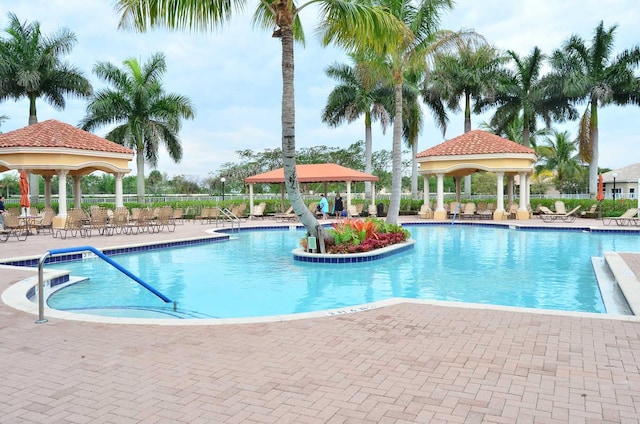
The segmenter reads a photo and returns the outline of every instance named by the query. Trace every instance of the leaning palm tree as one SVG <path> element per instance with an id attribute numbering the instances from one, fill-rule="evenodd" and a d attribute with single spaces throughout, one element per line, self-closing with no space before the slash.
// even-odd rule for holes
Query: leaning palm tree
<path id="1" fill-rule="evenodd" d="M 577 115 L 568 98 L 556 90 L 552 90 L 553 85 L 549 79 L 545 79 L 541 74 L 545 56 L 536 46 L 529 56 L 521 57 L 515 52 L 510 50 L 506 53 L 511 59 L 516 68 L 506 71 L 506 77 L 500 81 L 495 97 L 484 98 L 476 103 L 477 111 L 483 111 L 491 107 L 498 106 L 490 122 L 490 126 L 501 132 L 521 114 L 523 119 L 522 144 L 528 147 L 530 143 L 530 133 L 536 131 L 538 118 L 542 118 L 545 123 L 546 127 L 550 127 L 552 121 L 562 122 L 566 119 L 574 119 Z"/>
<path id="2" fill-rule="evenodd" d="M 137 177 L 137 199 L 140 204 L 145 202 L 145 188 L 144 169 L 145 161 L 153 167 L 157 166 L 159 141 L 164 144 L 172 160 L 177 163 L 182 159 L 182 147 L 178 136 L 182 119 L 193 119 L 194 111 L 189 99 L 181 95 L 165 93 L 160 79 L 166 70 L 164 54 L 156 53 L 142 67 L 135 58 L 124 60 L 124 69 L 120 69 L 111 63 L 102 62 L 95 65 L 94 71 L 98 77 L 109 83 L 114 87 L 101 90 L 94 95 L 87 107 L 87 115 L 78 125 L 89 131 L 101 126 L 114 124 L 118 125 L 108 133 L 105 138 L 133 149 L 136 153 Z"/>
<path id="3" fill-rule="evenodd" d="M 429 76 L 425 90 L 425 97 L 434 92 L 446 99 L 448 109 L 455 111 L 460 110 L 460 100 L 464 99 L 464 133 L 471 131 L 471 120 L 472 102 L 484 96 L 489 99 L 494 99 L 496 82 L 503 76 L 503 65 L 508 58 L 499 54 L 498 50 L 487 44 L 477 44 L 469 42 L 462 42 L 456 51 L 437 54 L 434 59 L 434 67 Z M 471 195 L 471 176 L 467 175 L 465 179 L 465 195 Z"/>
<path id="4" fill-rule="evenodd" d="M 62 61 L 61 56 L 70 53 L 76 42 L 75 34 L 66 29 L 62 29 L 52 36 L 46 36 L 41 33 L 39 22 L 21 23 L 15 14 L 9 13 L 9 26 L 5 29 L 6 37 L 0 38 L 0 102 L 8 100 L 19 100 L 26 97 L 29 101 L 28 125 L 38 123 L 36 102 L 40 98 L 44 98 L 54 109 L 63 110 L 66 106 L 65 96 L 88 97 L 92 92 L 92 87 L 79 69 Z M 39 185 L 37 175 L 31 174 L 30 185 L 33 198 L 32 202 L 37 202 Z"/>
<path id="5" fill-rule="evenodd" d="M 597 27 L 590 45 L 576 35 L 571 36 L 564 44 L 562 49 L 555 51 L 551 58 L 554 74 L 561 81 L 564 93 L 576 101 L 587 101 L 587 106 L 581 120 L 578 137 L 581 157 L 584 161 L 589 163 L 589 191 L 591 196 L 595 197 L 597 189 L 598 163 L 599 155 L 598 106 L 605 106 L 612 103 L 617 105 L 640 104 L 640 86 L 634 74 L 634 70 L 640 62 L 640 45 L 623 51 L 616 56 L 612 57 L 616 24 L 605 30 L 602 20 Z"/>
<path id="6" fill-rule="evenodd" d="M 327 75 L 339 82 L 329 95 L 327 102 L 322 114 L 322 121 L 335 127 L 345 122 L 351 123 L 364 115 L 365 133 L 365 173 L 372 174 L 372 120 L 379 120 L 384 134 L 390 121 L 390 115 L 385 105 L 392 93 L 391 87 L 385 83 L 385 72 L 379 55 L 350 53 L 353 65 L 340 64 L 336 63 L 326 69 Z M 365 198 L 371 198 L 371 182 L 365 182 Z"/>
<path id="7" fill-rule="evenodd" d="M 439 51 L 457 46 L 458 42 L 468 37 L 477 38 L 476 34 L 472 32 L 457 32 L 439 30 L 440 15 L 444 12 L 453 8 L 453 0 L 421 0 L 417 2 L 412 0 L 375 0 L 380 4 L 385 7 L 400 21 L 404 22 L 410 33 L 397 43 L 387 45 L 386 56 L 394 87 L 394 119 L 392 153 L 392 188 L 390 202 L 386 222 L 391 223 L 397 223 L 400 209 L 402 157 L 403 105 L 403 88 L 405 71 L 425 67 L 427 58 Z"/>
<path id="8" fill-rule="evenodd" d="M 282 48 L 282 145 L 285 186 L 289 200 L 296 214 L 311 235 L 316 235 L 323 250 L 324 231 L 305 204 L 300 194 L 296 171 L 295 148 L 294 63 L 294 40 L 304 40 L 299 12 L 313 3 L 320 6 L 320 28 L 324 45 L 335 43 L 350 50 L 364 51 L 368 49 L 379 49 L 386 44 L 394 44 L 406 34 L 406 28 L 384 9 L 364 2 L 344 0 L 311 0 L 300 5 L 291 0 L 262 0 L 257 2 L 257 9 L 254 15 L 254 24 L 273 31 L 272 36 L 280 39 Z M 152 0 L 119 0 L 117 4 L 122 15 L 120 27 L 134 27 L 140 30 L 162 25 L 172 28 L 205 29 L 219 27 L 231 18 L 235 12 L 244 9 L 246 1 L 233 2 L 216 0 L 206 2 L 185 0 L 175 0 L 169 3 Z"/>

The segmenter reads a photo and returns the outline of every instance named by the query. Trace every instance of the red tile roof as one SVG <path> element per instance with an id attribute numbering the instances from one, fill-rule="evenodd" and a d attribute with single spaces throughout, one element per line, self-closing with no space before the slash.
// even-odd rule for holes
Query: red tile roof
<path id="1" fill-rule="evenodd" d="M 31 125 L 9 132 L 0 135 L 0 148 L 30 147 L 37 148 L 63 148 L 115 153 L 128 154 L 134 154 L 134 151 L 119 144 L 110 141 L 89 132 L 80 129 L 68 124 L 55 120 L 48 120 Z"/>
<path id="2" fill-rule="evenodd" d="M 447 156 L 475 155 L 508 153 L 509 154 L 535 154 L 535 150 L 485 131 L 479 130 L 473 130 L 416 154 L 416 157 Z"/>
<path id="3" fill-rule="evenodd" d="M 331 163 L 325 164 L 306 164 L 296 165 L 296 171 L 299 182 L 333 182 L 356 181 L 377 181 L 379 177 Z M 282 167 L 265 173 L 246 178 L 244 182 L 248 184 L 257 183 L 284 183 L 284 171 Z"/>

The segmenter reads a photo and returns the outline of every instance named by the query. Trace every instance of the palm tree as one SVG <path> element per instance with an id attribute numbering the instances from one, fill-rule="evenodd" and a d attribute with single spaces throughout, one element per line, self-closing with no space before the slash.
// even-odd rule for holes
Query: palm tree
<path id="1" fill-rule="evenodd" d="M 411 173 L 411 194 L 413 199 L 417 198 L 418 186 L 418 164 L 415 158 L 418 152 L 418 139 L 424 124 L 423 111 L 420 99 L 422 97 L 424 104 L 431 110 L 436 126 L 442 130 L 443 137 L 446 131 L 448 119 L 444 105 L 439 95 L 433 96 L 423 95 L 422 91 L 425 73 L 425 68 L 417 68 L 405 72 L 404 80 L 403 93 L 404 108 L 403 109 L 403 137 L 408 147 L 412 148 Z"/>
<path id="2" fill-rule="evenodd" d="M 417 2 L 410 0 L 377 0 L 380 4 L 388 9 L 399 21 L 403 22 L 410 32 L 397 43 L 387 45 L 386 56 L 394 87 L 394 103 L 395 107 L 392 152 L 392 189 L 388 213 L 386 221 L 393 224 L 397 223 L 400 207 L 402 170 L 401 146 L 403 127 L 403 91 L 405 71 L 425 67 L 427 57 L 443 49 L 449 48 L 467 36 L 476 36 L 471 32 L 455 32 L 439 30 L 440 13 L 453 8 L 453 0 L 421 0 Z"/>
<path id="3" fill-rule="evenodd" d="M 265 29 L 274 30 L 271 36 L 280 38 L 282 49 L 282 79 L 283 83 L 282 106 L 282 145 L 285 185 L 289 200 L 296 214 L 311 235 L 317 236 L 323 252 L 324 231 L 307 207 L 300 195 L 296 171 L 295 146 L 294 63 L 294 40 L 304 40 L 299 12 L 313 3 L 320 7 L 320 26 L 324 45 L 335 43 L 350 50 L 362 51 L 381 48 L 386 43 L 395 44 L 406 32 L 403 26 L 384 9 L 364 2 L 355 2 L 347 0 L 311 0 L 298 6 L 291 0 L 262 0 L 257 2 L 257 9 L 254 15 L 254 23 Z M 134 27 L 141 30 L 156 26 L 163 25 L 173 28 L 204 29 L 218 27 L 231 18 L 236 10 L 241 11 L 246 3 L 219 1 L 197 2 L 186 0 L 174 1 L 169 8 L 165 3 L 152 0 L 119 0 L 117 4 L 122 15 L 120 27 Z"/>
<path id="4" fill-rule="evenodd" d="M 181 119 L 193 119 L 194 111 L 189 99 L 181 95 L 165 93 L 160 80 L 166 69 L 164 54 L 156 53 L 141 67 L 136 59 L 128 59 L 124 61 L 124 69 L 120 69 L 111 63 L 101 62 L 94 67 L 94 71 L 98 77 L 111 84 L 113 88 L 103 89 L 96 93 L 87 105 L 87 115 L 78 125 L 88 131 L 104 125 L 117 124 L 104 138 L 135 149 L 136 154 L 137 176 L 137 201 L 143 204 L 145 200 L 145 189 L 144 166 L 146 160 L 153 168 L 157 166 L 159 141 L 164 144 L 172 160 L 177 163 L 182 159 L 182 149 L 178 136 L 181 125 Z"/>
<path id="5" fill-rule="evenodd" d="M 580 37 L 573 35 L 566 41 L 561 49 L 554 52 L 551 61 L 555 74 L 562 83 L 563 92 L 577 102 L 587 100 L 587 107 L 581 119 L 578 137 L 582 161 L 589 162 L 589 191 L 591 196 L 595 197 L 597 189 L 598 163 L 599 155 L 598 106 L 605 106 L 612 103 L 618 105 L 638 104 L 640 100 L 640 85 L 634 74 L 634 69 L 640 61 L 640 47 L 636 46 L 612 57 L 616 24 L 605 30 L 602 20 L 595 30 L 590 46 Z"/>
<path id="6" fill-rule="evenodd" d="M 433 91 L 446 99 L 447 105 L 450 110 L 456 111 L 460 109 L 460 99 L 464 98 L 464 133 L 471 131 L 471 105 L 472 99 L 480 99 L 482 95 L 489 99 L 495 98 L 495 86 L 499 78 L 503 76 L 503 70 L 502 65 L 506 62 L 506 57 L 500 55 L 495 48 L 487 44 L 477 45 L 467 41 L 460 44 L 457 51 L 437 54 L 434 59 L 434 68 L 429 77 L 427 87 L 425 87 L 425 97 L 429 91 Z M 467 175 L 465 179 L 465 191 L 466 195 L 471 195 L 471 176 Z"/>
<path id="7" fill-rule="evenodd" d="M 372 174 L 372 120 L 379 120 L 384 134 L 390 121 L 390 115 L 385 105 L 392 93 L 391 88 L 383 82 L 385 78 L 380 57 L 370 54 L 360 54 L 352 53 L 350 56 L 354 65 L 334 64 L 327 68 L 326 74 L 340 83 L 329 94 L 327 102 L 322 114 L 322 120 L 330 125 L 335 127 L 345 122 L 351 123 L 364 115 L 365 131 L 365 173 Z M 371 182 L 365 182 L 365 198 L 371 198 Z"/>
<path id="8" fill-rule="evenodd" d="M 479 128 L 490 132 L 504 138 L 515 142 L 519 144 L 523 144 L 524 120 L 522 113 L 515 117 L 502 128 L 493 127 L 488 122 L 482 122 L 479 126 Z M 551 134 L 551 128 L 543 127 L 529 132 L 529 144 L 532 149 L 537 150 L 538 140 Z"/>
<path id="9" fill-rule="evenodd" d="M 1 115 L 0 118 L 0 128 L 2 124 L 2 123 L 10 118 L 7 117 L 9 116 L 3 115 Z M 0 131 L 0 135 L 2 132 L 3 131 Z"/>
<path id="10" fill-rule="evenodd" d="M 70 53 L 76 42 L 75 34 L 66 29 L 62 29 L 52 36 L 46 36 L 41 33 L 39 22 L 21 23 L 15 14 L 9 13 L 9 26 L 4 30 L 8 37 L 0 39 L 0 102 L 11 99 L 16 101 L 26 97 L 29 101 L 28 125 L 38 123 L 36 104 L 36 99 L 43 98 L 55 109 L 62 110 L 66 107 L 65 96 L 88 97 L 92 92 L 92 87 L 80 70 L 62 61 L 61 56 Z M 30 185 L 34 203 L 38 200 L 38 176 L 31 173 Z"/>
<path id="11" fill-rule="evenodd" d="M 567 98 L 560 92 L 551 90 L 552 86 L 550 79 L 543 79 L 541 72 L 545 57 L 537 46 L 530 55 L 522 58 L 516 53 L 510 50 L 506 52 L 515 65 L 515 69 L 506 71 L 506 77 L 498 84 L 498 90 L 494 99 L 484 98 L 476 104 L 477 111 L 484 111 L 489 107 L 498 106 L 490 122 L 490 126 L 501 132 L 521 114 L 523 119 L 522 144 L 530 147 L 530 133 L 536 131 L 538 117 L 542 118 L 548 128 L 552 121 L 563 121 L 567 119 L 574 119 L 578 115 Z"/>
<path id="12" fill-rule="evenodd" d="M 538 146 L 537 152 L 540 158 L 540 164 L 537 168 L 538 173 L 543 170 L 548 170 L 555 173 L 555 184 L 557 189 L 562 193 L 567 181 L 580 176 L 582 169 L 581 161 L 577 152 L 578 149 L 576 140 L 571 140 L 568 131 L 559 132 L 554 130 L 552 136 L 545 139 L 545 143 Z"/>

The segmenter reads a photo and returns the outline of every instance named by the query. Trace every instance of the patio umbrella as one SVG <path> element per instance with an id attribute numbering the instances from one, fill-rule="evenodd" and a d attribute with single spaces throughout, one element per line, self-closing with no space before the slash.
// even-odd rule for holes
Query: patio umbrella
<path id="1" fill-rule="evenodd" d="M 596 199 L 597 201 L 601 201 L 604 200 L 604 188 L 603 177 L 601 173 L 598 178 L 597 192 Z"/>
<path id="2" fill-rule="evenodd" d="M 30 208 L 29 189 L 29 183 L 27 175 L 25 171 L 21 169 L 20 174 L 19 185 L 21 196 L 20 202 L 20 206 L 24 208 Z"/>

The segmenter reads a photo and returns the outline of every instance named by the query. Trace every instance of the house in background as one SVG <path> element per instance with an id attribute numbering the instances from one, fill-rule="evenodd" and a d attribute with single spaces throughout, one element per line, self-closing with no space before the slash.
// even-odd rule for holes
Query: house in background
<path id="1" fill-rule="evenodd" d="M 631 165 L 613 170 L 602 174 L 603 178 L 605 193 L 605 198 L 610 199 L 637 199 L 639 190 L 640 180 L 640 163 L 636 163 Z"/>

